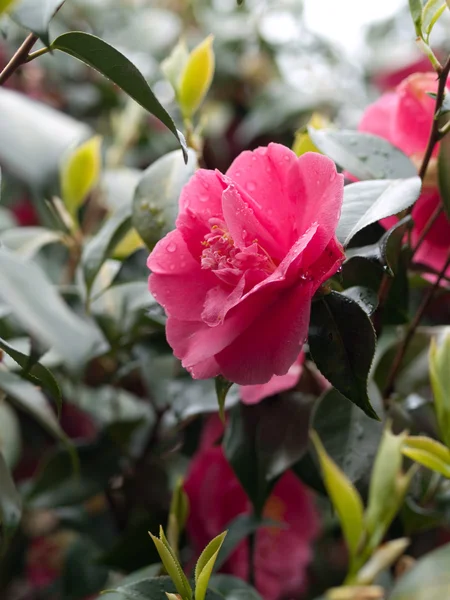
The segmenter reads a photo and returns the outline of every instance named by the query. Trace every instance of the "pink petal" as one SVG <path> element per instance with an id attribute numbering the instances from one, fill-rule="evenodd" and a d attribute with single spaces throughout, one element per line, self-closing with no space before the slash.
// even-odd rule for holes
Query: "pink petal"
<path id="1" fill-rule="evenodd" d="M 318 231 L 313 241 L 305 251 L 304 265 L 316 261 L 335 233 L 341 210 L 344 189 L 343 180 L 343 175 L 337 173 L 335 163 L 328 158 L 318 153 L 308 152 L 300 157 L 292 166 L 289 173 L 289 192 L 293 200 L 297 202 L 297 206 L 295 215 L 299 236 L 309 229 L 314 223 L 318 223 Z"/>
<path id="2" fill-rule="evenodd" d="M 152 272 L 149 278 L 149 285 L 150 291 L 158 302 L 165 310 L 167 315 L 189 321 L 200 320 L 206 296 L 211 287 L 217 285 L 217 279 L 211 271 L 201 269 L 200 264 L 193 259 L 179 231 L 175 229 L 158 242 L 148 259 L 147 265 Z"/>
<path id="3" fill-rule="evenodd" d="M 280 375 L 286 374 L 300 352 L 307 337 L 310 313 L 313 284 L 309 281 L 297 286 L 278 293 L 276 298 L 265 306 L 267 307 L 249 327 L 231 343 L 215 356 L 220 367 L 222 375 L 231 381 L 244 385 L 267 383 L 273 374 Z"/>
<path id="4" fill-rule="evenodd" d="M 376 135 L 385 139 L 392 143 L 395 135 L 394 130 L 394 117 L 398 104 L 398 95 L 393 92 L 384 94 L 375 102 L 366 108 L 359 124 L 358 130 Z"/>
<path id="5" fill-rule="evenodd" d="M 300 378 L 303 370 L 302 365 L 304 361 L 304 354 L 303 351 L 285 375 L 279 376 L 276 375 L 271 378 L 268 383 L 264 384 L 245 386 L 240 386 L 240 395 L 243 402 L 248 405 L 255 404 L 268 397 L 290 389 L 296 385 Z"/>
<path id="6" fill-rule="evenodd" d="M 397 89 L 398 103 L 394 117 L 393 142 L 409 156 L 417 153 L 424 154 L 433 122 L 435 102 L 426 92 L 437 92 L 437 76 L 432 73 L 416 73 L 403 81 Z"/>
<path id="7" fill-rule="evenodd" d="M 288 173 L 290 165 L 294 163 L 297 159 L 294 153 L 283 145 L 272 143 L 266 148 L 259 148 L 253 151 L 242 152 L 234 161 L 226 173 L 227 177 L 234 181 L 256 201 L 266 216 L 266 225 L 268 226 L 272 223 L 272 234 L 283 248 L 289 247 L 290 243 L 299 236 L 294 232 L 292 219 L 296 207 L 289 195 Z"/>

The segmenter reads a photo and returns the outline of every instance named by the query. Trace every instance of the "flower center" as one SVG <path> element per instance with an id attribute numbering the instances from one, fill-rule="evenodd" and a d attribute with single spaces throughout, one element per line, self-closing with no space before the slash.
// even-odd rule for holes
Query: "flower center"
<path id="1" fill-rule="evenodd" d="M 208 221 L 211 227 L 211 232 L 206 234 L 202 243 L 204 247 L 201 257 L 201 265 L 203 269 L 210 269 L 214 271 L 225 271 L 231 274 L 239 275 L 250 269 L 255 269 L 270 274 L 276 269 L 276 265 L 273 260 L 257 241 L 256 239 L 249 242 L 249 245 L 244 248 L 237 248 L 223 220 L 213 218 Z"/>

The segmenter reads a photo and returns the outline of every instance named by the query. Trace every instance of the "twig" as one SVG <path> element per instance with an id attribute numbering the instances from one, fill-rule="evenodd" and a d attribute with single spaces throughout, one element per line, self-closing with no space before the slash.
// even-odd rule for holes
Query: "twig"
<path id="1" fill-rule="evenodd" d="M 433 285 L 428 289 L 426 294 L 423 299 L 421 304 L 408 328 L 404 339 L 394 359 L 393 364 L 386 383 L 383 396 L 385 398 L 389 398 L 393 391 L 395 381 L 405 354 L 417 328 L 435 292 L 438 288 L 447 270 L 450 266 L 450 251 L 445 264 Z"/>
<path id="2" fill-rule="evenodd" d="M 38 40 L 38 36 L 30 33 L 0 74 L 0 85 L 2 85 L 14 74 L 17 69 L 27 61 L 29 53 L 35 44 Z"/>
<path id="3" fill-rule="evenodd" d="M 443 207 L 441 203 L 439 203 L 435 210 L 430 217 L 421 233 L 415 246 L 412 250 L 412 257 L 416 254 L 418 250 L 421 246 L 425 238 L 443 211 Z"/>

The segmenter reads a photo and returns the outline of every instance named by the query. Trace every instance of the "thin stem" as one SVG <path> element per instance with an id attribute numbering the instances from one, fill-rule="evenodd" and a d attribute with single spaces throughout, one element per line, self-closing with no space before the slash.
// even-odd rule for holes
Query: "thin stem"
<path id="1" fill-rule="evenodd" d="M 256 533 L 254 532 L 248 536 L 249 546 L 249 570 L 248 581 L 251 586 L 255 587 L 256 580 L 255 575 L 255 569 L 256 547 Z"/>
<path id="2" fill-rule="evenodd" d="M 434 294 L 438 288 L 447 270 L 450 266 L 450 251 L 447 258 L 447 259 L 435 282 L 427 291 L 415 315 L 408 328 L 404 339 L 396 355 L 385 386 L 384 394 L 384 398 L 389 398 L 393 391 L 395 380 L 400 369 L 404 357 L 417 328 Z"/>
<path id="3" fill-rule="evenodd" d="M 440 215 L 443 211 L 443 207 L 440 203 L 438 205 L 423 229 L 414 248 L 412 250 L 412 256 L 414 256 L 423 243 L 425 238 L 428 234 Z"/>
<path id="4" fill-rule="evenodd" d="M 52 48 L 47 47 L 43 47 L 43 48 L 29 54 L 26 59 L 25 61 L 26 63 L 30 62 L 35 59 L 50 52 Z"/>
<path id="5" fill-rule="evenodd" d="M 38 40 L 38 36 L 30 33 L 0 74 L 0 85 L 3 85 L 15 72 L 18 68 L 26 62 L 30 51 Z"/>

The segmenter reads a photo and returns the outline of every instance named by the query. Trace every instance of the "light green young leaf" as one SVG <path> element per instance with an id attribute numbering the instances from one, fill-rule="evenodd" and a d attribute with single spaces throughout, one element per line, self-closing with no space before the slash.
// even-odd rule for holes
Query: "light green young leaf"
<path id="1" fill-rule="evenodd" d="M 423 9 L 422 18 L 422 31 L 426 37 L 427 41 L 435 24 L 440 17 L 444 11 L 446 7 L 446 0 L 428 0 L 425 5 Z"/>
<path id="2" fill-rule="evenodd" d="M 70 151 L 64 159 L 61 165 L 60 173 L 62 198 L 67 209 L 71 216 L 76 220 L 77 211 L 83 204 L 92 190 L 99 180 L 101 168 L 101 145 L 102 141 L 100 136 L 94 136 L 78 147 Z"/>
<path id="3" fill-rule="evenodd" d="M 355 557 L 364 532 L 363 515 L 363 505 L 361 497 L 356 489 L 345 475 L 329 457 L 317 434 L 313 430 L 311 437 L 320 461 L 323 476 L 325 485 L 333 505 L 338 515 L 344 535 L 351 557 Z"/>
<path id="4" fill-rule="evenodd" d="M 206 595 L 210 578 L 213 571 L 214 565 L 224 540 L 228 532 L 225 531 L 210 542 L 203 551 L 196 565 L 195 572 L 195 580 L 196 584 L 195 591 L 195 600 L 204 600 Z"/>
<path id="5" fill-rule="evenodd" d="M 188 61 L 189 57 L 189 53 L 184 39 L 180 39 L 179 41 L 173 49 L 171 53 L 161 64 L 161 70 L 176 92 L 177 95 L 178 93 L 181 77 Z"/>
<path id="6" fill-rule="evenodd" d="M 399 508 L 402 502 L 412 474 L 404 475 L 402 471 L 402 464 L 403 460 L 402 449 L 407 434 L 403 433 L 397 436 L 393 434 L 388 425 L 384 432 L 372 471 L 369 492 L 368 504 L 365 517 L 366 528 L 370 537 L 370 546 L 375 549 L 381 541 L 386 531 Z"/>
<path id="7" fill-rule="evenodd" d="M 177 553 L 179 537 L 185 526 L 189 512 L 189 499 L 183 487 L 183 482 L 182 478 L 179 478 L 175 486 L 172 496 L 168 520 L 167 537 L 170 545 L 175 553 Z"/>
<path id="8" fill-rule="evenodd" d="M 210 87 L 213 78 L 215 66 L 215 58 L 213 48 L 213 36 L 210 35 L 194 49 L 190 53 L 184 69 L 181 75 L 178 92 L 178 99 L 183 116 L 187 119 L 191 118 L 197 110 L 203 101 Z"/>
<path id="9" fill-rule="evenodd" d="M 416 31 L 416 36 L 421 37 L 422 35 L 422 19 L 423 7 L 422 0 L 409 0 L 409 5 L 410 11 Z"/>
<path id="10" fill-rule="evenodd" d="M 14 2 L 16 2 L 16 0 L 0 0 L 0 16 L 8 10 L 10 10 L 12 7 Z"/>
<path id="11" fill-rule="evenodd" d="M 447 447 L 435 440 L 424 436 L 408 436 L 405 440 L 402 446 L 402 453 L 409 458 L 426 467 L 439 473 L 450 479 L 450 451 Z"/>
<path id="12" fill-rule="evenodd" d="M 430 378 L 434 396 L 434 401 L 439 429 L 441 438 L 448 447 L 450 447 L 450 343 L 450 329 L 446 329 L 444 335 L 439 344 L 433 339 L 431 340 L 429 356 L 429 366 Z"/>
<path id="13" fill-rule="evenodd" d="M 153 541 L 160 556 L 162 562 L 168 574 L 171 578 L 178 592 L 183 599 L 184 600 L 191 600 L 192 596 L 192 589 L 178 561 L 169 545 L 161 527 L 160 529 L 160 539 L 148 532 Z"/>
<path id="14" fill-rule="evenodd" d="M 401 539 L 392 540 L 379 547 L 365 565 L 358 572 L 355 579 L 355 583 L 362 585 L 371 585 L 377 577 L 384 571 L 392 566 L 404 553 L 411 541 L 407 538 L 399 538 Z"/>

